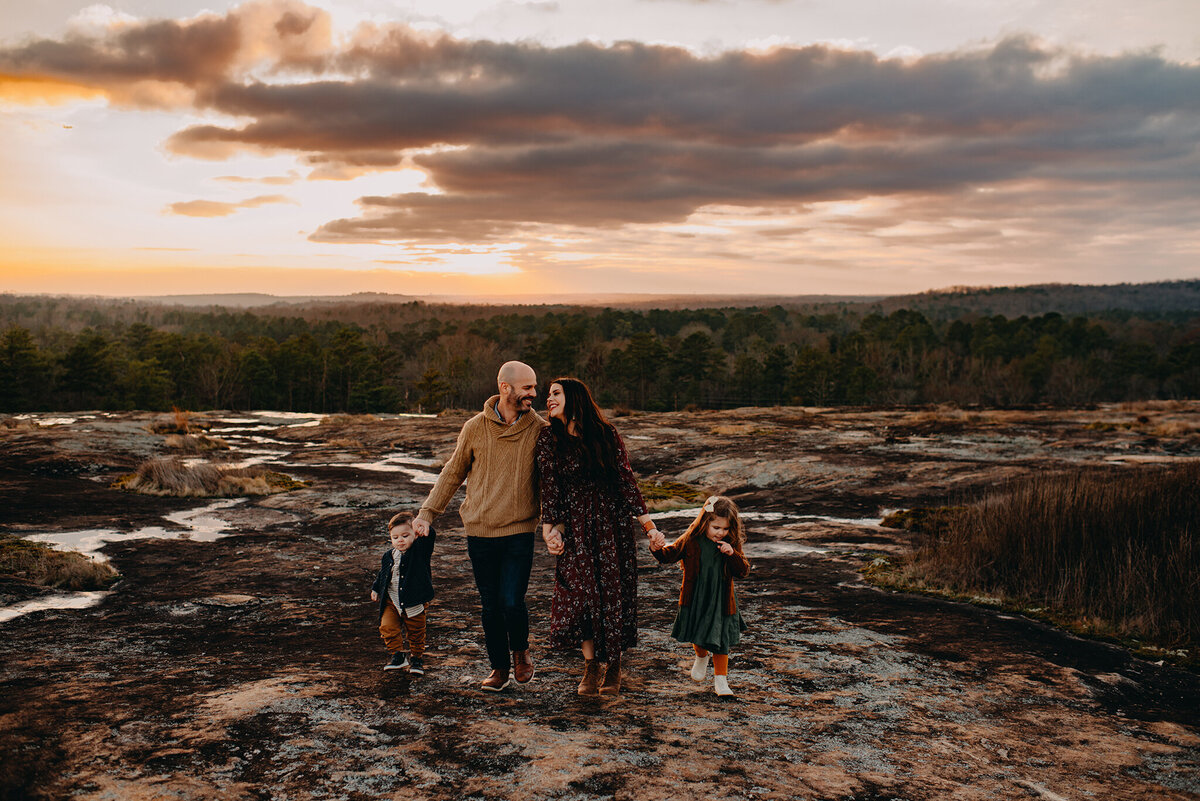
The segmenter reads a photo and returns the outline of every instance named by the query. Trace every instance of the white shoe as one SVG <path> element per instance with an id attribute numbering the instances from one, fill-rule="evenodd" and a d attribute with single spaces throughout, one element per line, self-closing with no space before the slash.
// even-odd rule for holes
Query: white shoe
<path id="1" fill-rule="evenodd" d="M 715 691 L 718 696 L 733 696 L 734 692 L 730 688 L 727 680 L 727 676 L 723 675 L 716 675 L 714 678 L 714 687 Z"/>
<path id="2" fill-rule="evenodd" d="M 710 659 L 709 655 L 702 657 L 696 656 L 690 671 L 690 675 L 693 681 L 700 682 L 704 681 Z"/>

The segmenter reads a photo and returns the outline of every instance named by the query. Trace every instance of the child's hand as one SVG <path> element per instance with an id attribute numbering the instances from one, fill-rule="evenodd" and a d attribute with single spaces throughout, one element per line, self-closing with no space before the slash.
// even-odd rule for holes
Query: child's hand
<path id="1" fill-rule="evenodd" d="M 378 593 L 373 590 L 371 592 L 371 600 L 376 603 L 379 599 Z"/>
<path id="2" fill-rule="evenodd" d="M 650 531 L 649 534 L 650 546 L 652 550 L 660 550 L 666 547 L 666 539 L 662 532 L 655 528 Z"/>
<path id="3" fill-rule="evenodd" d="M 718 549 L 724 556 L 732 556 L 735 552 L 732 546 L 727 542 L 721 541 L 716 544 Z"/>

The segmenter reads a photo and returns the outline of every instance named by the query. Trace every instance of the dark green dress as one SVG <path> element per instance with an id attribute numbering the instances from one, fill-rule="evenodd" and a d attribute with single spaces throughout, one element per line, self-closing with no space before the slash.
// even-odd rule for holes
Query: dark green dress
<path id="1" fill-rule="evenodd" d="M 747 629 L 739 610 L 732 615 L 725 615 L 724 568 L 724 559 L 713 542 L 706 537 L 698 537 L 700 551 L 699 568 L 690 605 L 680 607 L 671 634 L 675 640 L 696 645 L 713 653 L 728 654 L 732 646 L 739 644 L 741 633 Z"/>

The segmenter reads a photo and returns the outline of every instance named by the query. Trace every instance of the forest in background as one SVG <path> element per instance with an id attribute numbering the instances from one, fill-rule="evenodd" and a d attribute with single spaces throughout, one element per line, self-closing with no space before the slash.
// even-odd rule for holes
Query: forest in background
<path id="1" fill-rule="evenodd" d="M 1056 286 L 960 290 L 883 299 L 763 303 L 759 305 L 665 302 L 659 308 L 650 300 L 618 306 L 445 304 L 371 296 L 236 308 L 70 297 L 0 295 L 0 411 L 267 409 L 320 412 L 435 412 L 445 408 L 477 409 L 495 389 L 495 369 L 508 358 L 533 364 L 542 380 L 570 374 L 589 382 L 602 406 L 649 410 L 788 404 L 815 405 L 930 404 L 1009 406 L 1034 404 L 1079 405 L 1097 402 L 1200 396 L 1200 280 L 1109 287 Z"/>

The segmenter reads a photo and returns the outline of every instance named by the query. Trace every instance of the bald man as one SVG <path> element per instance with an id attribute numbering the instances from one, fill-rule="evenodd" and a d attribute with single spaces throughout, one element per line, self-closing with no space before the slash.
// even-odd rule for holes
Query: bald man
<path id="1" fill-rule="evenodd" d="M 514 680 L 523 685 L 534 677 L 534 667 L 529 654 L 529 620 L 525 597 L 532 563 L 534 536 L 540 514 L 534 463 L 534 448 L 539 432 L 548 423 L 531 409 L 537 395 L 535 370 L 523 362 L 511 361 L 501 366 L 497 378 L 499 393 L 488 399 L 482 411 L 463 424 L 454 453 L 444 467 L 413 524 L 417 534 L 423 537 L 468 476 L 466 496 L 459 510 L 467 536 L 467 548 L 480 598 L 482 623 L 491 672 L 480 688 L 486 692 L 501 692 Z"/>

